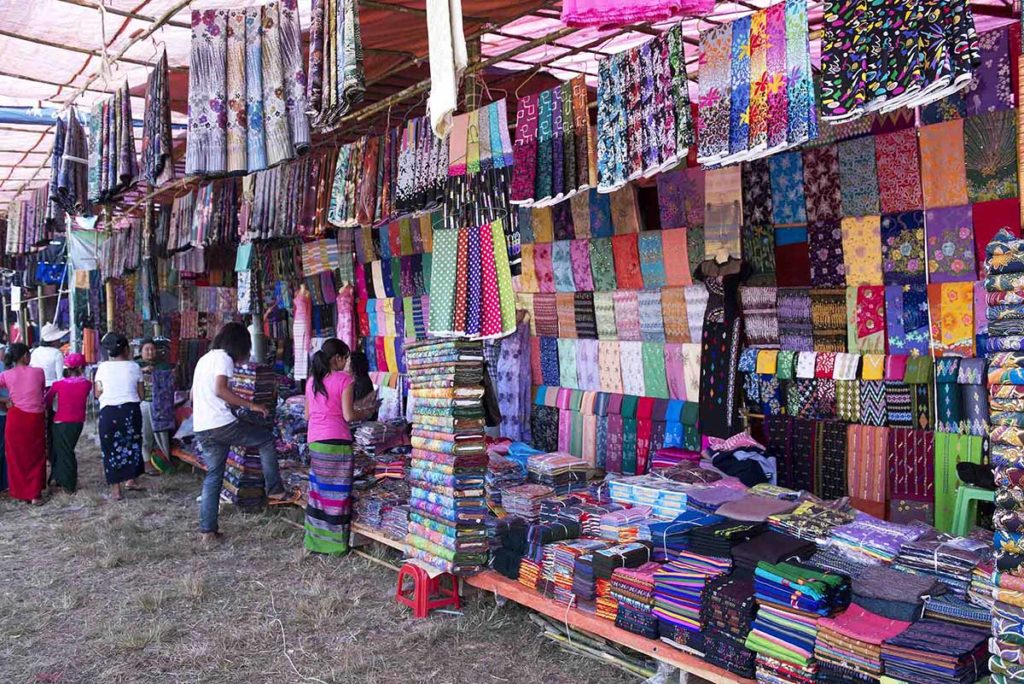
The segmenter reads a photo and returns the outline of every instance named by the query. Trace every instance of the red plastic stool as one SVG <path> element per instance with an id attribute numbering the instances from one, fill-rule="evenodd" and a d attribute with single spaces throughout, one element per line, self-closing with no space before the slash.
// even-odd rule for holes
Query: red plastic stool
<path id="1" fill-rule="evenodd" d="M 461 608 L 461 599 L 459 595 L 457 578 L 446 572 L 432 579 L 423 568 L 407 562 L 400 568 L 395 597 L 397 601 L 411 608 L 415 618 L 426 618 L 433 609 L 451 606 L 457 609 Z M 407 578 L 412 580 L 412 587 L 407 587 L 405 582 Z"/>

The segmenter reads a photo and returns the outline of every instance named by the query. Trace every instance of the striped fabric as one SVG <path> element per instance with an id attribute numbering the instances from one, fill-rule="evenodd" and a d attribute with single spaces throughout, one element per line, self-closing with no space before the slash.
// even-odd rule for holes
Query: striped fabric
<path id="1" fill-rule="evenodd" d="M 337 555 L 345 554 L 349 549 L 349 539 L 351 515 L 351 493 L 353 474 L 353 455 L 351 442 L 343 439 L 309 443 L 310 465 L 309 490 L 305 523 L 305 547 L 312 552 Z"/>

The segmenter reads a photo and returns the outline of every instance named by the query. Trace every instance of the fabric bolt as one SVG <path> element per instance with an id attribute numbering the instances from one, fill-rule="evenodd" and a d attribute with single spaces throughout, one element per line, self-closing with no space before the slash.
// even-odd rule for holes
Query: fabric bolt
<path id="1" fill-rule="evenodd" d="M 614 290 L 618 288 L 613 253 L 613 244 L 611 239 L 607 238 L 589 239 L 589 258 L 594 292 Z"/>
<path id="2" fill-rule="evenodd" d="M 666 285 L 666 271 L 664 263 L 662 240 L 662 234 L 659 230 L 640 233 L 638 240 L 638 248 L 643 287 L 648 290 L 659 289 Z"/>
<path id="3" fill-rule="evenodd" d="M 623 389 L 619 344 L 618 342 L 601 340 L 598 344 L 600 387 L 603 392 L 622 393 Z"/>
<path id="4" fill-rule="evenodd" d="M 628 395 L 637 396 L 645 396 L 645 391 L 642 342 L 619 342 L 620 360 L 623 388 L 623 392 Z"/>
<path id="5" fill-rule="evenodd" d="M 763 159 L 744 163 L 742 169 L 743 197 L 743 221 L 745 226 L 767 225 L 772 223 L 772 202 L 771 173 L 769 163 Z"/>
<path id="6" fill-rule="evenodd" d="M 571 257 L 571 242 L 567 240 L 562 240 L 552 243 L 551 257 L 554 274 L 554 278 L 555 288 L 557 292 L 574 292 L 576 288 L 573 276 L 573 265 Z"/>
<path id="7" fill-rule="evenodd" d="M 774 284 L 776 280 L 775 249 L 775 236 L 773 228 L 769 225 L 757 224 L 745 224 L 742 233 L 742 252 L 744 257 L 751 265 L 753 272 L 748 282 L 752 285 L 763 285 Z"/>
<path id="8" fill-rule="evenodd" d="M 705 190 L 704 185 L 704 170 L 699 167 L 681 167 L 657 175 L 657 185 L 661 225 L 663 229 L 693 228 L 704 225 Z"/>
<path id="9" fill-rule="evenodd" d="M 942 283 L 929 286 L 929 300 L 932 313 L 932 342 L 937 355 L 950 354 L 966 356 L 974 356 L 975 346 L 973 307 L 973 283 Z"/>
<path id="10" fill-rule="evenodd" d="M 811 285 L 815 287 L 842 287 L 846 282 L 846 277 L 841 225 L 839 220 L 822 219 L 813 221 L 808 224 L 808 246 L 811 259 L 810 266 L 810 275 Z"/>
<path id="11" fill-rule="evenodd" d="M 613 293 L 615 319 L 618 331 L 618 339 L 626 341 L 640 341 L 642 337 L 638 293 L 625 290 L 618 290 Z"/>
<path id="12" fill-rule="evenodd" d="M 692 270 L 689 265 L 687 234 L 687 229 L 678 229 L 666 230 L 661 231 L 662 247 L 662 253 L 670 256 L 662 261 L 665 274 L 665 286 L 672 287 L 686 286 L 692 284 L 691 274 Z"/>
<path id="13" fill-rule="evenodd" d="M 614 258 L 616 281 L 618 290 L 640 290 L 644 287 L 640 265 L 640 258 L 638 244 L 638 236 L 635 234 L 615 235 L 611 240 Z"/>
<path id="14" fill-rule="evenodd" d="M 806 223 L 807 219 L 804 191 L 804 176 L 803 161 L 800 152 L 787 152 L 769 157 L 771 180 L 772 204 L 772 217 L 776 224 Z"/>
<path id="15" fill-rule="evenodd" d="M 805 196 L 807 220 L 811 223 L 839 220 L 841 216 L 842 195 L 838 153 L 835 146 L 826 145 L 803 151 L 803 163 Z"/>
<path id="16" fill-rule="evenodd" d="M 665 335 L 662 308 L 662 293 L 658 291 L 642 291 L 637 294 L 639 309 L 641 338 L 647 342 L 665 342 Z"/>
<path id="17" fill-rule="evenodd" d="M 598 334 L 596 315 L 594 305 L 594 293 L 588 292 L 577 292 L 574 296 L 574 308 L 575 328 L 576 336 L 581 339 L 598 339 Z"/>
<path id="18" fill-rule="evenodd" d="M 596 322 L 596 330 L 598 338 L 602 340 L 612 340 L 617 339 L 617 329 L 615 314 L 614 294 L 611 292 L 594 292 L 594 306 Z"/>
<path id="19" fill-rule="evenodd" d="M 594 286 L 591 270 L 590 261 L 590 252 L 587 240 L 573 240 L 570 244 L 570 256 L 573 281 L 575 289 L 579 291 L 594 291 Z"/>
<path id="20" fill-rule="evenodd" d="M 885 286 L 885 301 L 888 350 L 895 354 L 929 354 L 928 312 L 925 286 L 921 285 Z"/>

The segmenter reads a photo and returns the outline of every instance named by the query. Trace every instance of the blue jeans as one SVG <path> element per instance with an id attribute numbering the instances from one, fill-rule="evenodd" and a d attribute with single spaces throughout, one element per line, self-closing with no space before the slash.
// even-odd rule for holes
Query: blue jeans
<path id="1" fill-rule="evenodd" d="M 207 471 L 203 483 L 200 511 L 200 531 L 206 533 L 218 531 L 219 502 L 228 450 L 232 447 L 255 447 L 259 449 L 262 468 L 265 480 L 265 488 L 268 494 L 273 495 L 283 492 L 278 466 L 278 462 L 274 439 L 271 431 L 236 421 L 227 425 L 207 431 L 196 432 L 195 436 L 202 444 Z"/>

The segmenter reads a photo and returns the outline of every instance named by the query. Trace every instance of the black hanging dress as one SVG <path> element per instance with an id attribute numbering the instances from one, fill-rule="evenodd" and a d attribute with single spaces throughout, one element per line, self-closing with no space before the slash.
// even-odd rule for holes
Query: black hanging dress
<path id="1" fill-rule="evenodd" d="M 702 332 L 701 367 L 699 406 L 699 431 L 705 435 L 727 438 L 739 431 L 740 426 L 737 367 L 742 337 L 742 320 L 738 297 L 739 286 L 752 274 L 751 266 L 740 259 L 731 258 L 722 264 L 713 259 L 702 262 L 694 272 L 694 279 L 704 282 L 709 294 Z"/>

